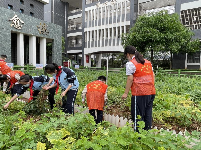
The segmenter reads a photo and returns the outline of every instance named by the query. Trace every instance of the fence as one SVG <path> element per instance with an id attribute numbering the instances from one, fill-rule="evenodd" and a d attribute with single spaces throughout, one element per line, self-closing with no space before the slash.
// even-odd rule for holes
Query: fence
<path id="1" fill-rule="evenodd" d="M 168 74 L 173 76 L 184 77 L 201 77 L 201 71 L 199 70 L 185 70 L 179 69 L 177 70 L 156 70 L 156 74 L 159 73 Z"/>
<path id="2" fill-rule="evenodd" d="M 38 76 L 44 74 L 44 72 L 43 68 L 39 69 L 34 66 L 27 65 L 25 66 L 15 66 L 14 65 L 13 70 L 20 70 L 24 72 L 25 74 L 29 74 L 34 76 Z"/>
<path id="3" fill-rule="evenodd" d="M 104 113 L 104 117 L 103 120 L 106 121 L 110 122 L 112 124 L 116 125 L 118 127 L 122 127 L 126 125 L 126 123 L 130 123 L 131 125 L 132 121 L 133 120 L 128 120 L 127 118 L 119 117 L 118 115 L 116 116 Z M 74 111 L 75 113 L 78 112 L 85 113 L 85 114 L 89 112 L 87 108 L 84 108 L 84 110 L 81 106 L 75 105 Z"/>

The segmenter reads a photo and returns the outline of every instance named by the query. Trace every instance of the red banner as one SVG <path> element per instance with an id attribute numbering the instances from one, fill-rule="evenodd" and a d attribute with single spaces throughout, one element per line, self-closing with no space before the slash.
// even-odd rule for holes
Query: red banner
<path id="1" fill-rule="evenodd" d="M 65 61 L 64 63 L 63 61 L 63 66 L 66 67 L 70 67 L 71 66 L 70 61 L 68 62 L 69 61 Z"/>
<path id="2" fill-rule="evenodd" d="M 89 63 L 89 55 L 86 55 L 86 63 Z"/>

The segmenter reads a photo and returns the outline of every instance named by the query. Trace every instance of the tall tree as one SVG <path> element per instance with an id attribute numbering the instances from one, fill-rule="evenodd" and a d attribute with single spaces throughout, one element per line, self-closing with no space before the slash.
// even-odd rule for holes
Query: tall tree
<path id="1" fill-rule="evenodd" d="M 182 52 L 186 53 L 190 53 L 198 51 L 200 48 L 200 43 L 198 39 L 191 39 L 194 34 L 193 32 L 184 26 L 182 24 L 179 19 L 179 15 L 177 14 L 168 14 L 167 11 L 162 11 L 157 13 L 153 13 L 146 15 L 140 16 L 137 20 L 134 26 L 131 28 L 129 33 L 123 35 L 122 38 L 122 43 L 124 47 L 128 45 L 131 45 L 136 47 L 138 51 L 142 52 L 143 53 L 149 51 L 151 52 L 151 61 L 153 61 L 153 51 L 157 52 L 167 52 L 169 51 L 171 55 L 171 63 L 172 61 L 172 54 Z"/>

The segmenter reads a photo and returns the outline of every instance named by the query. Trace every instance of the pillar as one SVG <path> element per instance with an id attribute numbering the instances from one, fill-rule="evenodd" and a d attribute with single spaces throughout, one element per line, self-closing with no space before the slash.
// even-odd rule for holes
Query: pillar
<path id="1" fill-rule="evenodd" d="M 24 35 L 21 33 L 17 33 L 17 65 L 22 66 L 24 66 Z"/>
<path id="2" fill-rule="evenodd" d="M 46 64 L 46 38 L 40 38 L 40 64 L 43 64 L 44 67 Z"/>
<path id="3" fill-rule="evenodd" d="M 29 64 L 35 66 L 36 66 L 36 36 L 29 36 Z"/>
<path id="4" fill-rule="evenodd" d="M 102 54 L 97 54 L 96 57 L 96 66 L 97 68 L 101 68 L 101 62 Z"/>
<path id="5" fill-rule="evenodd" d="M 91 54 L 85 54 L 84 57 L 84 66 L 87 67 L 91 67 Z"/>

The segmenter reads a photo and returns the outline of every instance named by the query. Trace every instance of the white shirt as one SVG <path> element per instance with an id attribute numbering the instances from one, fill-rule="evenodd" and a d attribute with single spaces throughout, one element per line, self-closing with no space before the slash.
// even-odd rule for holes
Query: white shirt
<path id="1" fill-rule="evenodd" d="M 136 69 L 135 65 L 130 61 L 126 63 L 126 75 L 133 75 L 135 73 Z M 132 57 L 132 58 L 133 59 L 135 56 Z"/>

